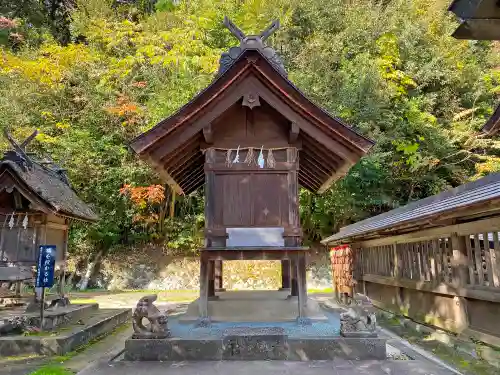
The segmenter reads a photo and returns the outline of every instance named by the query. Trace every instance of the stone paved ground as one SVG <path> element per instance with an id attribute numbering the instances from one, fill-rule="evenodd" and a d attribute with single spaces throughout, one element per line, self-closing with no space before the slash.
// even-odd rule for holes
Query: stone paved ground
<path id="1" fill-rule="evenodd" d="M 453 372 L 430 363 L 424 363 L 420 361 L 356 361 L 339 360 L 333 361 L 296 362 L 282 361 L 247 361 L 197 362 L 186 362 L 172 363 L 150 362 L 117 362 L 112 364 L 104 363 L 92 365 L 77 374 L 79 375 L 200 375 L 311 375 L 445 375 L 452 375 Z"/>
<path id="2" fill-rule="evenodd" d="M 232 362 L 160 363 L 154 362 L 144 363 L 130 363 L 110 360 L 120 354 L 124 346 L 124 341 L 131 335 L 131 326 L 107 337 L 73 357 L 61 365 L 81 375 L 158 375 L 167 373 L 171 375 L 209 375 L 213 374 L 228 375 L 236 374 L 241 375 L 249 374 L 256 375 L 278 374 L 289 375 L 320 375 L 324 374 L 335 375 L 359 375 L 363 374 L 378 375 L 449 375 L 458 373 L 437 364 L 430 359 L 430 354 L 423 355 L 404 345 L 396 338 L 388 338 L 388 352 L 403 353 L 408 354 L 413 360 L 360 361 L 356 362 L 341 360 L 330 362 L 282 362 L 278 361 L 266 362 Z M 89 297 L 97 300 L 101 307 L 134 307 L 138 299 L 145 293 L 103 293 L 90 296 L 84 292 L 79 298 Z M 44 363 L 42 358 L 35 358 L 18 363 L 5 364 L 0 358 L 0 375 L 26 375 Z M 160 309 L 170 309 L 178 303 L 162 301 L 156 305 L 161 305 Z M 323 299 L 318 295 L 317 300 Z"/>

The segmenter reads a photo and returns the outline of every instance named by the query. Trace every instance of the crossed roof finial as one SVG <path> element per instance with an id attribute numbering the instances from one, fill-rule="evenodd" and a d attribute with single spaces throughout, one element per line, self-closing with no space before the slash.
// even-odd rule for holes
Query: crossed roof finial
<path id="1" fill-rule="evenodd" d="M 283 64 L 280 58 L 274 49 L 264 44 L 264 43 L 280 26 L 279 20 L 274 21 L 263 31 L 257 35 L 247 35 L 239 28 L 226 16 L 224 18 L 224 24 L 235 37 L 240 41 L 240 45 L 236 47 L 231 47 L 228 52 L 222 53 L 219 68 L 219 74 L 221 74 L 228 70 L 229 68 L 244 51 L 249 50 L 257 50 L 265 57 L 272 66 L 282 74 L 286 76 L 286 72 Z"/>
<path id="2" fill-rule="evenodd" d="M 224 24 L 235 37 L 241 42 L 248 36 L 226 16 L 224 18 Z M 265 30 L 261 32 L 258 36 L 261 40 L 263 42 L 276 31 L 280 28 L 280 24 L 279 20 L 274 20 Z"/>

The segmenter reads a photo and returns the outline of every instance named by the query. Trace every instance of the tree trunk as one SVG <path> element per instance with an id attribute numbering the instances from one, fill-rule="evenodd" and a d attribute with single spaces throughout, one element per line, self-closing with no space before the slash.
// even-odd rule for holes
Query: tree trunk
<path id="1" fill-rule="evenodd" d="M 102 250 L 94 257 L 94 259 L 88 263 L 86 271 L 79 284 L 79 290 L 82 291 L 86 290 L 90 279 L 93 273 L 94 268 L 101 258 L 103 253 Z"/>

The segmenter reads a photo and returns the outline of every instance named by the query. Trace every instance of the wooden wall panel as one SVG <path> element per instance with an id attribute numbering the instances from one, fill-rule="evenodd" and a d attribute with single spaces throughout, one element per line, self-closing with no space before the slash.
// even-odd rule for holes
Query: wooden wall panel
<path id="1" fill-rule="evenodd" d="M 288 220 L 284 221 L 283 218 L 288 215 L 287 174 L 265 174 L 254 174 L 252 177 L 252 203 L 254 216 L 252 224 L 258 227 L 273 226 L 283 226 L 287 225 Z"/>
<path id="2" fill-rule="evenodd" d="M 240 103 L 236 103 L 233 107 L 222 116 L 212 123 L 214 138 L 213 147 L 230 148 L 235 149 L 238 145 L 245 147 L 284 147 L 288 146 L 289 122 L 276 112 L 276 116 L 271 115 L 261 107 L 257 107 L 250 109 L 247 107 L 242 107 Z"/>
<path id="3" fill-rule="evenodd" d="M 242 226 L 257 227 L 289 227 L 289 205 L 288 182 L 286 173 L 257 173 L 237 173 L 225 174 L 219 173 L 215 174 L 215 188 L 216 194 L 214 208 L 214 227 L 238 227 Z"/>
<path id="4" fill-rule="evenodd" d="M 226 227 L 235 226 L 242 226 L 247 225 L 252 222 L 251 189 L 250 183 L 251 179 L 251 176 L 247 174 L 225 174 L 223 175 L 216 175 L 216 180 L 221 180 L 222 189 L 220 192 L 218 205 L 222 208 L 222 225 Z"/>

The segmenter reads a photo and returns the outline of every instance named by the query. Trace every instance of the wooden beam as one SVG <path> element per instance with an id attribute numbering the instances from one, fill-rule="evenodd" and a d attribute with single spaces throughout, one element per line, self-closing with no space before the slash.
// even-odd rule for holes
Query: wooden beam
<path id="1" fill-rule="evenodd" d="M 156 162 L 150 159 L 147 159 L 147 161 L 152 167 L 168 185 L 170 185 L 173 191 L 180 195 L 184 195 L 184 191 L 163 167 L 158 165 Z"/>
<path id="2" fill-rule="evenodd" d="M 285 80 L 285 85 L 280 85 L 278 81 L 270 76 L 270 74 L 276 74 L 275 70 L 271 68 L 268 64 L 263 65 L 255 64 L 254 67 L 263 77 L 267 79 L 270 85 L 270 90 L 278 93 L 282 96 L 287 99 L 285 103 L 288 107 L 300 114 L 305 118 L 315 119 L 315 126 L 325 130 L 331 135 L 327 138 L 339 139 L 343 144 L 351 147 L 360 156 L 364 155 L 373 145 L 373 141 L 368 140 L 355 132 L 338 119 L 334 118 L 308 100 L 303 100 L 303 95 L 299 92 L 297 97 L 296 88 Z M 259 91 L 264 100 L 265 99 L 261 92 Z M 278 80 L 283 78 L 278 76 Z"/>
<path id="3" fill-rule="evenodd" d="M 357 153 L 344 144 L 340 142 L 332 136 L 324 132 L 302 115 L 296 112 L 286 104 L 283 100 L 279 98 L 267 87 L 255 77 L 247 77 L 248 83 L 256 87 L 254 88 L 264 100 L 284 116 L 291 122 L 295 123 L 319 143 L 325 146 L 332 152 L 338 155 L 345 160 L 355 163 L 364 153 L 360 151 Z M 332 129 L 336 133 L 338 134 L 340 139 L 344 139 L 344 136 Z M 350 145 L 353 144 L 349 141 L 345 141 Z"/>
<path id="4" fill-rule="evenodd" d="M 386 245 L 396 243 L 408 243 L 417 242 L 439 238 L 448 237 L 455 233 L 458 235 L 469 235 L 474 233 L 491 232 L 498 232 L 500 228 L 500 216 L 497 217 L 474 221 L 472 222 L 457 224 L 423 230 L 395 236 L 391 236 L 365 241 L 356 241 L 355 239 L 351 242 L 356 243 L 365 248 L 365 247 L 369 247 Z"/>
<path id="5" fill-rule="evenodd" d="M 204 163 L 204 157 L 202 153 L 200 152 L 196 152 L 196 153 L 188 156 L 177 164 L 173 169 L 169 170 L 169 171 L 174 179 L 177 179 L 179 175 L 181 175 L 184 171 L 190 167 L 195 166 L 199 166 L 203 167 Z"/>
<path id="6" fill-rule="evenodd" d="M 210 123 L 203 127 L 203 135 L 206 142 L 206 143 L 211 144 L 213 143 L 213 133 L 212 124 Z"/>
<path id="7" fill-rule="evenodd" d="M 195 168 L 194 168 L 187 174 L 178 180 L 179 181 L 179 185 L 183 185 L 195 176 L 197 176 L 202 172 L 204 171 L 203 166 L 203 164 L 201 164 L 201 165 Z"/>
<path id="8" fill-rule="evenodd" d="M 159 164 L 173 164 L 176 160 L 181 159 L 186 155 L 191 153 L 199 149 L 200 137 L 194 137 L 175 149 L 172 153 L 168 154 L 163 154 L 161 155 L 157 152 L 151 153 L 151 157 L 156 160 L 160 155 Z M 161 148 L 158 150 L 162 150 Z"/>
<path id="9" fill-rule="evenodd" d="M 314 176 L 315 178 L 319 183 L 321 185 L 324 180 L 328 177 L 328 175 L 321 171 L 316 167 L 309 161 L 308 161 L 303 158 L 301 158 L 301 162 L 300 169 L 301 169 L 308 172 L 309 174 Z"/>
<path id="10" fill-rule="evenodd" d="M 301 136 L 303 143 L 303 153 L 308 153 L 313 154 L 315 158 L 316 158 L 323 163 L 327 164 L 333 168 L 338 168 L 342 162 L 342 160 L 333 156 L 333 154 L 328 152 L 324 150 L 322 146 L 317 144 L 315 145 L 313 140 L 303 134 Z"/>
<path id="11" fill-rule="evenodd" d="M 294 122 L 291 122 L 290 127 L 289 138 L 289 142 L 290 144 L 294 144 L 297 140 L 299 135 L 300 129 L 298 125 Z"/>
<path id="12" fill-rule="evenodd" d="M 192 182 L 186 185 L 184 189 L 187 192 L 185 193 L 189 193 L 195 190 L 193 188 L 197 187 L 198 184 L 205 179 L 205 174 L 203 171 L 198 177 L 194 178 L 193 178 Z"/>
<path id="13" fill-rule="evenodd" d="M 315 159 L 308 155 L 307 152 L 305 152 L 301 154 L 300 161 L 306 161 L 315 168 L 326 176 L 328 176 L 331 172 L 331 170 L 329 170 Z"/>
<path id="14" fill-rule="evenodd" d="M 311 192 L 315 192 L 317 190 L 314 186 L 310 186 L 310 183 L 301 178 L 301 176 L 299 176 L 299 180 L 298 183 L 299 187 L 305 188 L 306 189 Z"/>
<path id="15" fill-rule="evenodd" d="M 307 185 L 302 185 L 305 187 L 314 192 L 319 188 L 319 185 L 317 185 L 311 181 L 310 180 L 306 175 L 304 175 L 303 171 L 300 171 L 300 169 L 298 175 L 299 183 L 300 185 L 301 180 L 307 183 Z"/>
<path id="16" fill-rule="evenodd" d="M 145 149 L 141 155 L 154 153 L 155 150 L 161 147 L 164 155 L 173 151 L 178 145 L 188 141 L 191 138 L 195 136 L 203 130 L 207 123 L 211 123 L 225 112 L 232 106 L 240 100 L 246 90 L 246 85 L 243 83 L 228 88 L 225 95 L 213 104 L 204 115 L 194 121 L 187 127 L 173 131 L 169 131 L 162 135 L 154 142 Z M 165 142 L 159 142 L 164 138 Z"/>
<path id="17" fill-rule="evenodd" d="M 233 171 L 253 171 L 261 173 L 270 172 L 277 172 L 284 171 L 282 172 L 297 170 L 298 168 L 297 163 L 287 162 L 276 162 L 274 168 L 266 167 L 262 169 L 255 165 L 250 165 L 242 163 L 233 163 L 229 169 L 224 163 L 215 163 L 205 164 L 204 169 L 207 171 L 215 170 L 213 171 L 224 171 L 224 173 L 230 173 Z"/>
<path id="18" fill-rule="evenodd" d="M 38 130 L 35 130 L 34 132 L 21 143 L 20 146 L 23 150 L 25 150 L 27 146 L 38 134 Z"/>
<path id="19" fill-rule="evenodd" d="M 304 174 L 312 181 L 314 181 L 319 187 L 322 183 L 322 182 L 320 178 L 316 176 L 307 168 L 302 168 L 301 171 Z"/>
<path id="20" fill-rule="evenodd" d="M 46 226 L 49 228 L 54 229 L 62 230 L 66 230 L 68 229 L 68 225 L 66 224 L 55 223 L 51 222 L 47 222 Z"/>
<path id="21" fill-rule="evenodd" d="M 222 93 L 227 93 L 239 85 L 232 85 L 249 73 L 251 65 L 247 64 L 242 69 L 236 72 L 233 76 L 226 80 L 221 80 L 208 87 L 205 92 L 207 98 L 200 102 L 201 95 L 198 95 L 192 102 L 181 109 L 177 114 L 162 121 L 145 133 L 141 134 L 132 141 L 131 146 L 135 152 L 141 155 L 146 154 L 151 147 L 178 129 L 187 122 L 192 122 L 203 112 L 213 105 L 213 103 L 220 99 Z M 212 121 L 206 120 L 205 124 Z M 246 64 L 243 60 L 241 64 Z"/>
<path id="22" fill-rule="evenodd" d="M 426 282 L 404 279 L 397 280 L 391 277 L 382 276 L 370 274 L 366 274 L 361 277 L 361 280 L 373 283 L 422 291 L 430 293 L 451 296 L 456 296 L 480 300 L 500 303 L 500 291 L 497 289 L 485 287 L 457 287 L 454 285 L 446 283 L 441 283 L 437 286 L 431 282 Z"/>
<path id="23" fill-rule="evenodd" d="M 333 183 L 333 182 L 342 177 L 346 175 L 350 169 L 355 163 L 347 162 L 337 170 L 322 184 L 318 190 L 318 193 L 321 194 L 327 190 Z"/>

